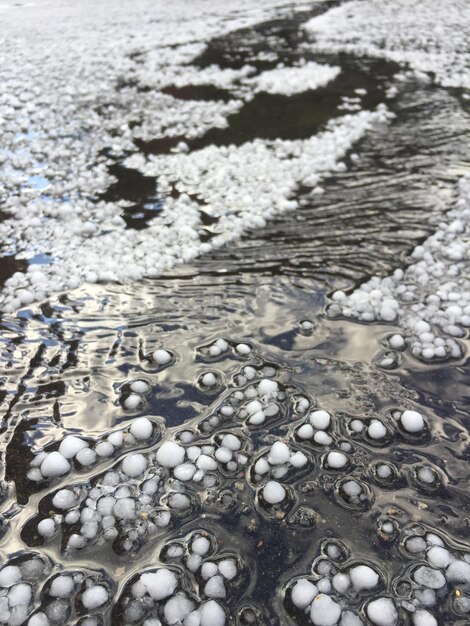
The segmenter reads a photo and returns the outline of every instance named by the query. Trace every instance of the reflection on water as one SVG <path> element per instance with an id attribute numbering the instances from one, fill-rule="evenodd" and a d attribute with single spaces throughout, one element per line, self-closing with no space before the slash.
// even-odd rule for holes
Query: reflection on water
<path id="1" fill-rule="evenodd" d="M 301 210 L 246 236 L 240 243 L 218 251 L 171 275 L 130 286 L 93 285 L 1 320 L 3 372 L 1 378 L 3 468 L 2 551 L 5 562 L 18 567 L 23 581 L 31 581 L 34 608 L 45 612 L 51 623 L 71 623 L 93 613 L 97 623 L 138 623 L 165 610 L 163 600 L 138 595 L 144 569 L 153 574 L 160 567 L 194 612 L 216 597 L 234 624 L 310 623 L 292 601 L 293 580 L 304 576 L 316 582 L 350 570 L 356 563 L 370 563 L 380 575 L 376 592 L 402 599 L 399 624 L 410 618 L 409 604 L 421 591 L 412 568 L 425 562 L 425 553 L 406 551 L 407 539 L 437 532 L 457 562 L 469 563 L 468 436 L 468 361 L 423 367 L 404 353 L 396 367 L 385 372 L 376 365 L 381 342 L 396 330 L 392 325 L 362 325 L 323 317 L 326 294 L 333 286 L 347 287 L 398 265 L 413 245 L 429 233 L 456 177 L 454 170 L 465 151 L 468 119 L 456 96 L 415 81 L 404 85 L 400 96 L 391 105 L 398 117 L 389 129 L 376 131 L 361 142 L 358 160 L 348 156 L 348 169 L 327 182 L 324 196 L 303 195 Z M 56 450 L 67 434 L 82 436 L 94 451 L 114 432 L 122 432 L 123 443 L 85 463 L 73 462 L 64 477 L 37 482 L 27 477 L 37 453 Z M 125 199 L 132 203 L 126 214 L 129 228 L 141 228 L 158 214 L 155 181 L 121 169 L 107 199 Z M 199 482 L 179 480 L 154 457 L 163 440 L 176 441 L 187 452 L 190 446 L 207 447 L 208 470 Z M 286 497 L 273 506 L 263 497 L 266 475 L 257 471 L 276 440 L 287 444 L 292 455 L 301 452 L 307 464 L 268 470 L 285 487 Z M 438 588 L 435 612 L 441 623 L 465 624 L 467 588 L 457 576 Z M 244 31 L 208 49 L 206 61 L 244 62 L 258 51 L 259 31 Z M 298 435 L 312 407 L 324 409 L 332 415 L 328 444 Z M 264 406 L 265 420 L 257 422 L 249 405 L 261 380 L 276 381 L 278 395 Z M 408 408 L 422 412 L 428 426 L 422 435 L 410 435 L 399 426 L 396 412 Z M 210 591 L 202 572 L 224 561 L 236 572 Z M 120 490 L 123 502 L 117 524 L 104 525 L 106 498 Z M 73 581 L 67 599 L 50 595 L 51 577 L 61 572 Z M 370 594 L 352 592 L 337 601 L 364 616 Z M 145 479 L 126 476 L 121 461 L 136 455 L 145 459 Z M 133 410 L 126 407 L 132 381 L 144 381 L 148 387 Z M 75 499 L 69 519 L 54 498 L 60 489 L 69 489 Z M 270 24 L 271 42 L 282 58 L 281 36 L 288 39 L 289 28 Z M 138 417 L 148 417 L 153 429 L 143 440 L 131 433 Z M 86 601 L 85 590 L 106 589 L 106 597 L 99 609 Z M 377 69 L 373 61 L 345 60 L 343 68 L 361 67 L 364 76 Z M 150 356 L 161 347 L 175 357 L 167 367 L 158 366 Z M 343 451 L 348 464 L 336 469 L 327 463 L 328 451 Z M 228 456 L 222 441 L 225 434 L 237 435 L 241 448 Z M 375 440 L 368 429 L 377 418 L 386 428 L 386 436 Z M 52 519 L 51 537 L 38 532 L 39 522 Z M 199 556 L 193 542 L 207 538 L 209 550 Z M 245 115 L 256 120 L 247 108 L 238 128 L 253 134 Z M 211 354 L 209 347 L 222 337 L 228 348 Z M 302 108 L 317 102 L 311 93 L 300 98 Z M 204 374 L 214 373 L 215 385 L 204 385 Z M 236 348 L 241 342 L 252 348 L 246 353 Z M 336 91 L 323 94 L 326 100 L 339 97 Z M 351 426 L 355 420 L 365 425 L 361 432 Z"/>

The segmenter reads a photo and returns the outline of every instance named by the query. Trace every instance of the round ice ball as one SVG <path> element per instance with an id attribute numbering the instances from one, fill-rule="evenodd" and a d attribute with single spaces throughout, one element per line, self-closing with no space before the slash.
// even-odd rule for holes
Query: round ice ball
<path id="1" fill-rule="evenodd" d="M 415 433 L 420 432 L 424 429 L 425 423 L 423 417 L 419 412 L 412 410 L 405 410 L 401 415 L 400 419 L 402 426 L 404 430 L 411 433 Z"/>
<path id="2" fill-rule="evenodd" d="M 285 499 L 286 495 L 286 491 L 284 487 L 279 483 L 275 481 L 270 481 L 263 487 L 263 497 L 266 502 L 270 504 L 277 504 L 281 502 Z"/>

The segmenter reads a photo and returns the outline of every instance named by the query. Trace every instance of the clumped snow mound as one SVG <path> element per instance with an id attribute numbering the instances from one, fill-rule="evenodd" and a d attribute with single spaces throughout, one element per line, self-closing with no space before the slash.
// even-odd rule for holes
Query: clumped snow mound
<path id="1" fill-rule="evenodd" d="M 470 248 L 470 178 L 464 177 L 458 183 L 458 197 L 453 209 L 446 214 L 445 219 L 438 226 L 437 231 L 421 245 L 416 247 L 411 255 L 411 264 L 404 270 L 398 269 L 390 276 L 384 278 L 374 277 L 347 296 L 343 291 L 336 291 L 332 296 L 333 302 L 328 310 L 331 316 L 343 315 L 365 321 L 379 320 L 396 324 L 400 327 L 413 354 L 426 361 L 450 357 L 460 357 L 462 349 L 455 337 L 465 336 L 465 329 L 470 327 L 470 283 L 469 274 Z M 390 337 L 391 348 L 399 344 L 398 335 Z"/>
<path id="2" fill-rule="evenodd" d="M 444 86 L 470 88 L 470 4 L 465 0 L 454 0 L 450 2 L 437 2 L 433 0 L 393 0 L 386 2 L 379 0 L 353 0 L 308 21 L 305 27 L 311 35 L 315 49 L 330 51 L 346 51 L 351 53 L 390 59 L 401 64 L 407 64 L 414 70 L 433 73 L 438 83 Z"/>

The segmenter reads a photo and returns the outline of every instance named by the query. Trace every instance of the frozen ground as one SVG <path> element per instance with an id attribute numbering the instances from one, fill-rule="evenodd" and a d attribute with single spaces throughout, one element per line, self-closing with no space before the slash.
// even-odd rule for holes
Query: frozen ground
<path id="1" fill-rule="evenodd" d="M 466 4 L 456 0 L 433 8 L 429 2 L 257 2 L 138 2 L 1 3 L 0 122 L 1 195 L 1 427 L 0 624 L 54 625 L 237 626 L 275 624 L 329 626 L 466 625 L 470 614 L 470 548 L 468 542 L 468 239 L 469 198 L 468 25 Z"/>

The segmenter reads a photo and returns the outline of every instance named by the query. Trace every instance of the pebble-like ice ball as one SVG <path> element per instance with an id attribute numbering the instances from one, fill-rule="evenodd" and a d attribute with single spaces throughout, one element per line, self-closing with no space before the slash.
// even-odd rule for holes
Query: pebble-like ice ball
<path id="1" fill-rule="evenodd" d="M 62 598 L 68 598 L 72 594 L 75 585 L 72 576 L 60 575 L 53 580 L 49 591 L 49 595 L 53 597 Z"/>
<path id="2" fill-rule="evenodd" d="M 219 571 L 226 580 L 232 580 L 237 574 L 237 568 L 236 563 L 234 559 L 224 559 L 218 563 L 218 569 Z"/>
<path id="3" fill-rule="evenodd" d="M 290 458 L 290 451 L 288 446 L 284 442 L 278 441 L 271 446 L 268 457 L 268 462 L 272 465 L 276 465 L 286 463 Z"/>
<path id="4" fill-rule="evenodd" d="M 99 607 L 106 603 L 108 599 L 108 592 L 104 586 L 100 585 L 94 585 L 85 590 L 82 596 L 82 601 L 83 605 L 86 609 L 91 610 Z"/>
<path id="5" fill-rule="evenodd" d="M 139 476 L 146 470 L 147 466 L 147 459 L 142 454 L 136 453 L 128 456 L 123 460 L 121 468 L 124 473 L 131 478 Z"/>
<path id="6" fill-rule="evenodd" d="M 423 417 L 419 412 L 412 410 L 405 410 L 402 414 L 400 418 L 401 423 L 404 429 L 408 432 L 412 433 L 421 432 L 425 425 Z"/>
<path id="7" fill-rule="evenodd" d="M 138 440 L 145 440 L 151 437 L 152 431 L 152 423 L 148 418 L 144 417 L 139 418 L 134 420 L 130 428 L 130 433 Z"/>
<path id="8" fill-rule="evenodd" d="M 73 435 L 67 435 L 62 441 L 59 447 L 59 451 L 64 457 L 68 459 L 72 458 L 76 455 L 78 451 L 84 448 L 88 447 L 89 444 L 85 441 Z"/>
<path id="9" fill-rule="evenodd" d="M 11 565 L 7 565 L 1 569 L 0 574 L 0 587 L 8 587 L 18 582 L 21 578 L 21 569 L 17 566 Z"/>
<path id="10" fill-rule="evenodd" d="M 214 387 L 217 383 L 217 379 L 214 373 L 210 372 L 206 372 L 201 378 L 201 384 L 205 387 Z"/>
<path id="11" fill-rule="evenodd" d="M 40 521 L 37 528 L 39 534 L 45 538 L 50 538 L 55 533 L 56 527 L 54 520 L 50 518 L 47 518 Z"/>
<path id="12" fill-rule="evenodd" d="M 327 458 L 327 463 L 329 467 L 337 469 L 344 467 L 348 461 L 347 457 L 342 452 L 333 451 L 328 453 Z"/>
<path id="13" fill-rule="evenodd" d="M 68 489 L 60 489 L 54 496 L 52 502 L 55 507 L 62 510 L 66 510 L 73 507 L 77 502 L 77 498 L 75 494 L 72 490 Z"/>
<path id="14" fill-rule="evenodd" d="M 248 344 L 240 343 L 241 344 L 237 344 L 235 348 L 237 353 L 245 356 L 251 353 L 251 348 Z"/>
<path id="15" fill-rule="evenodd" d="M 311 603 L 314 598 L 318 593 L 317 587 L 312 583 L 306 579 L 299 579 L 295 584 L 292 589 L 291 594 L 292 601 L 295 606 L 299 609 L 303 610 Z"/>
<path id="16" fill-rule="evenodd" d="M 148 572 L 141 575 L 139 580 L 142 582 L 151 598 L 158 601 L 168 597 L 174 593 L 178 583 L 176 576 L 172 571 L 165 568 L 161 568 L 155 572 Z"/>
<path id="17" fill-rule="evenodd" d="M 201 605 L 200 612 L 200 626 L 224 626 L 226 622 L 226 618 L 225 613 L 222 607 L 214 600 L 211 600 Z"/>
<path id="18" fill-rule="evenodd" d="M 414 613 L 412 617 L 413 621 L 413 626 L 438 626 L 438 622 L 431 613 L 424 609 L 419 609 Z"/>
<path id="19" fill-rule="evenodd" d="M 159 464 L 164 467 L 169 468 L 173 468 L 182 463 L 184 459 L 185 455 L 185 449 L 181 446 L 175 442 L 170 441 L 163 443 L 156 453 L 156 459 Z"/>
<path id="20" fill-rule="evenodd" d="M 329 596 L 325 594 L 318 594 L 313 600 L 310 611 L 310 618 L 315 626 L 335 626 L 337 623 L 341 615 L 341 607 Z"/>
<path id="21" fill-rule="evenodd" d="M 396 623 L 398 618 L 398 614 L 392 599 L 382 597 L 370 602 L 367 607 L 367 615 L 371 622 L 377 626 L 394 626 Z"/>
<path id="22" fill-rule="evenodd" d="M 270 504 L 277 504 L 281 502 L 285 499 L 286 495 L 286 491 L 284 487 L 279 483 L 275 481 L 270 481 L 263 487 L 263 496 L 266 502 Z"/>
<path id="23" fill-rule="evenodd" d="M 70 471 L 70 464 L 66 458 L 58 451 L 55 451 L 48 454 L 41 463 L 40 470 L 42 474 L 45 478 L 60 476 L 64 475 Z"/>
<path id="24" fill-rule="evenodd" d="M 192 541 L 191 547 L 191 551 L 196 554 L 202 556 L 206 555 L 210 548 L 210 541 L 206 537 L 200 536 Z"/>
<path id="25" fill-rule="evenodd" d="M 309 420 L 312 426 L 318 430 L 325 430 L 329 427 L 331 419 L 330 415 L 327 411 L 321 410 L 315 410 L 309 415 Z"/>
<path id="26" fill-rule="evenodd" d="M 130 410 L 134 410 L 141 404 L 142 400 L 141 396 L 140 395 L 135 393 L 132 393 L 125 399 L 124 404 L 125 408 L 129 409 Z"/>
<path id="27" fill-rule="evenodd" d="M 153 361 L 159 365 L 165 365 L 169 363 L 172 359 L 172 355 L 167 351 L 163 349 L 158 349 L 153 352 L 152 357 Z"/>
<path id="28" fill-rule="evenodd" d="M 352 583 L 355 589 L 360 590 L 371 589 L 378 585 L 379 580 L 379 576 L 371 567 L 364 565 L 360 565 L 352 568 L 349 573 Z"/>
<path id="29" fill-rule="evenodd" d="M 368 428 L 368 434 L 371 439 L 377 440 L 382 439 L 387 435 L 387 431 L 383 423 L 379 420 L 373 420 Z"/>

